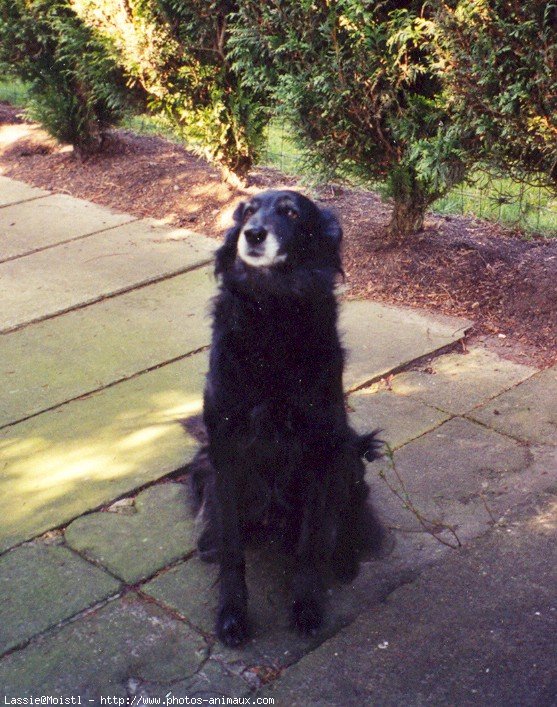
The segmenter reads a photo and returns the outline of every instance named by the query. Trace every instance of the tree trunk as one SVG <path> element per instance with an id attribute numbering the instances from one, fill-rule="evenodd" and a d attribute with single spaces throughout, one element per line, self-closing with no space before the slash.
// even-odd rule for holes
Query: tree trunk
<path id="1" fill-rule="evenodd" d="M 220 168 L 223 182 L 236 189 L 244 189 L 249 185 L 249 181 L 247 173 L 239 173 L 231 169 L 225 165 L 221 165 Z"/>
<path id="2" fill-rule="evenodd" d="M 104 131 L 100 129 L 97 121 L 89 121 L 86 127 L 81 134 L 77 136 L 73 143 L 73 152 L 79 162 L 84 162 L 90 157 L 102 152 L 106 141 L 106 136 Z"/>
<path id="3" fill-rule="evenodd" d="M 243 189 L 249 185 L 249 172 L 253 164 L 253 160 L 250 156 L 242 155 L 236 157 L 234 164 L 221 162 L 220 167 L 223 181 L 234 188 Z"/>
<path id="4" fill-rule="evenodd" d="M 423 228 L 425 213 L 427 206 L 427 201 L 418 194 L 410 194 L 412 195 L 395 196 L 393 210 L 390 222 L 388 228 L 389 239 L 393 242 L 401 241 L 413 234 L 419 231 Z"/>

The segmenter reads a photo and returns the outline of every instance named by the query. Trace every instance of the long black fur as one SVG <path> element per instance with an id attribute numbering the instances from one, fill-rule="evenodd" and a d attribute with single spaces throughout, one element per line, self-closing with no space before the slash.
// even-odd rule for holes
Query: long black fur
<path id="1" fill-rule="evenodd" d="M 335 277 L 342 271 L 339 251 L 342 233 L 336 216 L 294 191 L 271 191 L 258 195 L 251 204 L 238 206 L 223 246 L 217 251 L 215 269 L 221 285 L 214 307 L 213 336 L 204 401 L 204 417 L 209 443 L 198 459 L 192 475 L 194 492 L 205 526 L 198 543 L 202 559 L 220 561 L 220 600 L 216 628 L 218 636 L 226 645 L 240 645 L 249 635 L 245 576 L 244 543 L 259 534 L 261 528 L 272 531 L 295 557 L 296 567 L 292 582 L 292 621 L 301 633 L 314 633 L 323 619 L 326 579 L 330 570 L 345 582 L 356 577 L 362 557 L 380 545 L 382 530 L 368 503 L 363 460 L 377 457 L 380 444 L 374 433 L 360 437 L 348 425 L 342 389 L 343 353 L 337 332 L 337 306 L 334 294 Z M 275 233 L 286 261 L 263 268 L 250 266 L 238 257 L 237 244 L 243 228 L 253 227 Z"/>

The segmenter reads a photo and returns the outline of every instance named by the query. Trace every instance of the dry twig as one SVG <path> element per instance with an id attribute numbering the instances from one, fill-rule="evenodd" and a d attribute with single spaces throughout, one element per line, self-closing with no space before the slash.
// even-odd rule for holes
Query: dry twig
<path id="1" fill-rule="evenodd" d="M 385 454 L 389 461 L 390 469 L 396 480 L 396 484 L 389 479 L 387 473 L 384 469 L 380 469 L 379 476 L 386 484 L 389 489 L 402 503 L 404 508 L 408 510 L 415 516 L 423 530 L 434 537 L 440 543 L 453 549 L 457 549 L 463 546 L 458 536 L 454 527 L 439 520 L 433 520 L 426 518 L 413 502 L 407 490 L 403 479 L 397 470 L 392 449 L 387 445 Z M 443 539 L 440 534 L 447 530 L 453 538 L 453 542 Z"/>

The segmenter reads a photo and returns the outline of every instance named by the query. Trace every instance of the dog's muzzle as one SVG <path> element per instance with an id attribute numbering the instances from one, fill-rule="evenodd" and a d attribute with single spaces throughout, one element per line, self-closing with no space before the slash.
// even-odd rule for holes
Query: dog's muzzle
<path id="1" fill-rule="evenodd" d="M 279 253 L 280 247 L 278 240 L 275 234 L 260 225 L 246 225 L 242 230 L 238 242 L 238 254 L 239 258 L 252 267 L 269 267 L 285 261 L 287 256 Z"/>
<path id="2" fill-rule="evenodd" d="M 267 236 L 267 231 L 262 227 L 252 227 L 244 229 L 244 235 L 247 242 L 250 246 L 257 246 L 263 242 Z"/>

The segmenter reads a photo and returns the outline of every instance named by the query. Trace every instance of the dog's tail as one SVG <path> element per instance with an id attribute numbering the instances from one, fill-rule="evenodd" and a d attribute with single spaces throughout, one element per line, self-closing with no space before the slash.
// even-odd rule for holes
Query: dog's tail
<path id="1" fill-rule="evenodd" d="M 377 429 L 369 433 L 357 436 L 356 442 L 358 455 L 362 458 L 369 462 L 379 458 L 383 455 L 382 449 L 385 443 L 379 436 L 382 431 L 383 430 Z"/>
<path id="2" fill-rule="evenodd" d="M 369 487 L 362 476 L 363 483 L 356 484 L 356 495 L 353 499 L 353 506 L 357 509 L 352 532 L 352 545 L 355 550 L 360 561 L 368 560 L 372 557 L 379 558 L 387 556 L 392 550 L 394 543 L 393 537 L 379 519 L 374 510 L 368 498 Z M 357 452 L 362 459 L 371 462 L 382 457 L 384 453 L 385 442 L 380 436 L 382 430 L 378 429 L 366 434 L 355 435 Z M 363 463 L 361 472 L 364 473 Z M 357 500 L 358 496 L 361 502 Z"/>

